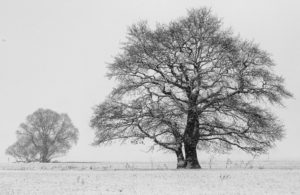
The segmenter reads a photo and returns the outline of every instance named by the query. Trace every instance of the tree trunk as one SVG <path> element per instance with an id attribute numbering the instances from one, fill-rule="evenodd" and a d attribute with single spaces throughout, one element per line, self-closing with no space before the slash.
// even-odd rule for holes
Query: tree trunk
<path id="1" fill-rule="evenodd" d="M 50 162 L 49 161 L 48 154 L 49 151 L 47 145 L 46 147 L 46 143 L 43 145 L 41 157 L 41 162 L 46 163 Z"/>
<path id="2" fill-rule="evenodd" d="M 197 151 L 196 146 L 195 144 L 185 143 L 185 153 L 186 159 L 185 157 L 186 167 L 184 168 L 189 169 L 201 169 L 201 167 L 198 161 L 197 155 Z"/>
<path id="3" fill-rule="evenodd" d="M 200 169 L 201 167 L 198 161 L 197 156 L 197 151 L 196 147 L 198 143 L 199 135 L 199 121 L 197 113 L 194 110 L 190 109 L 188 113 L 187 120 L 187 124 L 185 129 L 184 138 L 185 159 L 186 163 L 186 168 L 189 169 Z"/>
<path id="4" fill-rule="evenodd" d="M 186 167 L 186 164 L 182 150 L 182 148 L 180 148 L 177 152 L 176 150 L 177 162 L 177 169 L 181 169 Z"/>
<path id="5" fill-rule="evenodd" d="M 42 156 L 41 162 L 44 163 L 48 163 L 49 161 L 49 160 L 46 156 Z"/>

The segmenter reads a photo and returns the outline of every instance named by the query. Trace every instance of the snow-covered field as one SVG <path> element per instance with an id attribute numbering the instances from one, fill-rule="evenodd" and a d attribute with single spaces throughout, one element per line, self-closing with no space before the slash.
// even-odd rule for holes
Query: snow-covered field
<path id="1" fill-rule="evenodd" d="M 300 175 L 299 162 L 282 162 L 257 163 L 260 165 L 256 167 L 254 162 L 251 166 L 241 162 L 237 164 L 232 163 L 230 168 L 227 162 L 227 168 L 222 167 L 221 163 L 207 164 L 203 163 L 204 170 L 176 170 L 172 169 L 172 163 L 144 163 L 143 167 L 137 163 L 60 163 L 41 164 L 37 163 L 23 164 L 16 163 L 8 164 L 0 164 L 0 194 L 96 194 L 184 194 L 300 194 Z M 212 169 L 208 168 L 211 164 Z"/>

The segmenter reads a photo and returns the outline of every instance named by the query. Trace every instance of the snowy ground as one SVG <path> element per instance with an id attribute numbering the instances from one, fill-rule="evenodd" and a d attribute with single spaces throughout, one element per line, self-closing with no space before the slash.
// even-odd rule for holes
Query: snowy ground
<path id="1" fill-rule="evenodd" d="M 82 164 L 78 163 L 24 164 L 12 164 L 0 165 L 0 194 L 94 194 L 164 194 L 300 194 L 300 175 L 299 162 L 289 163 L 282 162 L 281 167 L 251 167 L 245 168 L 243 163 L 240 163 L 240 167 L 222 168 L 205 168 L 201 170 L 170 170 L 167 164 L 159 164 L 161 169 L 150 170 L 148 169 L 140 169 L 132 167 L 134 164 L 125 164 L 123 169 L 116 169 L 117 165 L 113 164 L 101 171 L 99 163 L 88 163 Z M 124 164 L 118 164 L 120 168 Z M 289 164 L 291 166 L 283 166 L 285 164 Z"/>

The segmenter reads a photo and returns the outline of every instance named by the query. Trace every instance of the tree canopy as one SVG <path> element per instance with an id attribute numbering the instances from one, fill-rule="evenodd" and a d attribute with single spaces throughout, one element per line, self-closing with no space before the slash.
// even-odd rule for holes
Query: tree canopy
<path id="1" fill-rule="evenodd" d="M 233 34 L 232 30 L 223 28 L 221 20 L 212 14 L 211 10 L 204 8 L 189 10 L 187 16 L 166 24 L 158 24 L 155 29 L 151 29 L 145 21 L 131 26 L 121 52 L 109 66 L 108 76 L 117 80 L 119 84 L 111 93 L 108 99 L 96 107 L 90 125 L 96 129 L 95 144 L 109 143 L 114 140 L 141 140 L 148 138 L 161 147 L 175 152 L 185 150 L 184 164 L 178 167 L 193 168 L 200 168 L 197 157 L 197 149 L 209 149 L 213 148 L 223 151 L 231 150 L 234 146 L 246 152 L 253 153 L 264 153 L 273 146 L 276 140 L 280 140 L 283 136 L 283 126 L 274 114 L 269 111 L 268 106 L 274 104 L 282 105 L 283 99 L 293 95 L 284 88 L 284 79 L 275 74 L 272 68 L 275 64 L 268 53 L 260 48 L 258 44 L 243 39 Z"/>
<path id="2" fill-rule="evenodd" d="M 5 151 L 7 154 L 13 156 L 16 160 L 30 162 L 34 161 L 45 162 L 50 162 L 54 158 L 63 155 L 70 149 L 73 144 L 76 144 L 78 137 L 78 129 L 74 127 L 71 120 L 67 114 L 59 114 L 51 110 L 47 109 L 39 109 L 27 117 L 26 122 L 21 124 L 19 128 L 16 133 L 17 135 L 17 141 Z"/>

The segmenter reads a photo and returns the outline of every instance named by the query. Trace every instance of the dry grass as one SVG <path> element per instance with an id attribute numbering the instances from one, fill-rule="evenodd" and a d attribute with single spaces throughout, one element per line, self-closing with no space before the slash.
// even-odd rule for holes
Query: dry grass
<path id="1" fill-rule="evenodd" d="M 56 163 L 0 163 L 0 170 L 60 170 L 65 171 L 69 170 L 84 171 L 92 170 L 93 171 L 116 170 L 172 170 L 176 168 L 176 162 L 58 162 Z M 226 161 L 214 161 L 212 158 L 208 161 L 201 161 L 200 163 L 203 169 L 300 169 L 300 161 L 262 161 L 258 160 L 238 161 L 233 161 L 229 159 Z"/>

